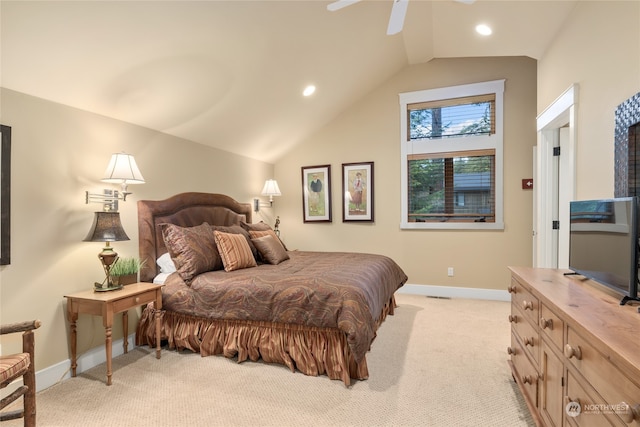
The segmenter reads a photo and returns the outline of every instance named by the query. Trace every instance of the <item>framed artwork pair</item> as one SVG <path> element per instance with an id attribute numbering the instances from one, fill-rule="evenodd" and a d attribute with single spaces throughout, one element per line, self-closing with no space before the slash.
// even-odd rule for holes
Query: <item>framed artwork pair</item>
<path id="1" fill-rule="evenodd" d="M 374 222 L 374 206 L 373 202 L 374 194 L 374 162 L 364 162 L 362 163 L 342 163 L 342 216 L 343 222 L 357 221 L 364 222 Z M 332 222 L 331 191 L 331 165 L 303 166 L 302 169 L 303 218 L 305 223 L 310 222 Z"/>

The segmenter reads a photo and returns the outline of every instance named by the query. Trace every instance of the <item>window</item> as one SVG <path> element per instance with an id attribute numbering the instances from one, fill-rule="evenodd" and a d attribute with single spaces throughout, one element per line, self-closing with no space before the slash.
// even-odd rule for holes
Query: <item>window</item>
<path id="1" fill-rule="evenodd" d="M 412 229 L 428 228 L 473 229 L 503 229 L 502 186 L 502 149 L 503 145 L 502 120 L 504 80 L 400 94 L 401 117 L 402 171 L 402 215 L 401 228 Z"/>

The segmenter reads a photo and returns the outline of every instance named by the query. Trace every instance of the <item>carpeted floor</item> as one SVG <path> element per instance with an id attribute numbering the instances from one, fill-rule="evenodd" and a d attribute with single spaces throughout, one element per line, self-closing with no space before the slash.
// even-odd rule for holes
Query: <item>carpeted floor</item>
<path id="1" fill-rule="evenodd" d="M 101 365 L 39 393 L 37 397 L 37 422 L 40 427 L 145 426 L 408 426 L 534 426 L 533 422 L 512 378 L 507 364 L 510 329 L 508 321 L 509 303 L 458 299 L 436 299 L 413 295 L 397 294 L 399 309 L 382 324 L 368 357 L 370 378 L 347 387 L 326 377 L 308 377 L 279 366 L 248 362 L 240 364 L 218 356 L 206 357 L 164 349 L 160 361 L 151 349 L 142 347 L 114 359 L 113 386 L 105 386 L 105 366 Z M 23 425 L 21 419 L 2 424 L 7 427 Z"/>

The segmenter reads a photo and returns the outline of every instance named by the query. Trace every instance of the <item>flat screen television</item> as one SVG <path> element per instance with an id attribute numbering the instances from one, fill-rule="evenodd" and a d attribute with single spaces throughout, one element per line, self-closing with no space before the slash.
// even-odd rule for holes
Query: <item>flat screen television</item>
<path id="1" fill-rule="evenodd" d="M 638 216 L 640 210 L 638 197 L 619 198 L 577 201 L 570 202 L 570 225 L 569 268 L 572 272 L 598 282 L 622 296 L 620 304 L 623 305 L 631 301 L 640 301 L 638 290 L 639 235 Z"/>

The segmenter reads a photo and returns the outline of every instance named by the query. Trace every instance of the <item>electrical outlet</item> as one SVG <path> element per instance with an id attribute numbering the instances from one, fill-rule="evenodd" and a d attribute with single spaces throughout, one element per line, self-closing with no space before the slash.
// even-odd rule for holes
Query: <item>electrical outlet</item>
<path id="1" fill-rule="evenodd" d="M 454 275 L 454 268 L 452 267 L 448 267 L 448 275 L 449 277 L 453 277 Z"/>

